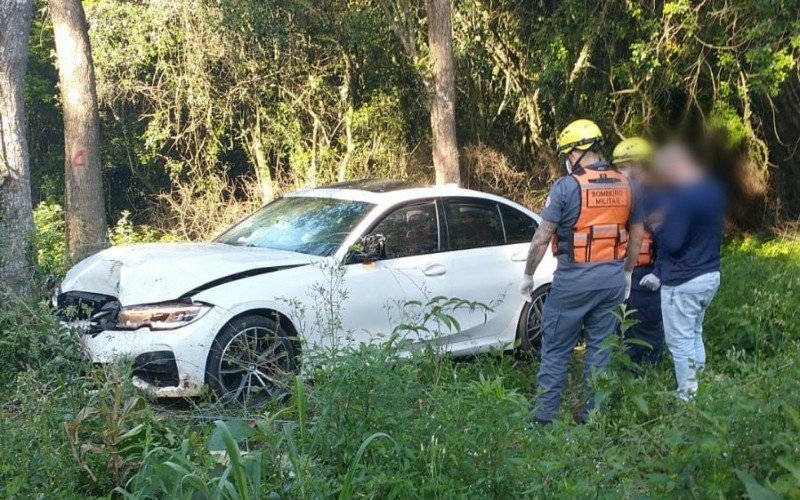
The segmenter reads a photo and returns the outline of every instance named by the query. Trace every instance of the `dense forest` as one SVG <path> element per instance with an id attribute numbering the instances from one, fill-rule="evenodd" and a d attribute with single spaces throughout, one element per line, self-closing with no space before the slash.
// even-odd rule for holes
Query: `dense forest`
<path id="1" fill-rule="evenodd" d="M 0 497 L 7 498 L 666 498 L 800 499 L 800 0 L 208 0 L 0 0 Z M 148 255 L 141 247 L 118 248 L 128 243 L 208 240 L 233 222 L 287 192 L 349 180 L 399 178 L 427 184 L 452 182 L 505 196 L 538 211 L 551 181 L 565 173 L 556 152 L 556 133 L 577 118 L 592 118 L 606 134 L 606 154 L 621 139 L 641 135 L 657 143 L 677 138 L 687 143 L 724 182 L 730 193 L 729 222 L 721 256 L 722 285 L 706 316 L 704 335 L 709 357 L 701 390 L 690 405 L 675 399 L 673 369 L 667 361 L 638 372 L 625 352 L 631 311 L 619 307 L 621 334 L 608 336 L 612 368 L 589 381 L 602 411 L 576 424 L 585 401 L 581 345 L 574 351 L 561 412 L 550 427 L 532 427 L 530 410 L 537 392 L 538 352 L 517 349 L 452 359 L 431 348 L 403 352 L 397 339 L 328 352 L 321 362 L 286 372 L 281 393 L 258 408 L 228 405 L 206 385 L 201 394 L 176 402 L 159 400 L 132 383 L 136 361 L 116 358 L 96 363 L 87 358 L 86 336 L 69 329 L 58 315 L 60 280 L 74 263 L 103 247 Z M 340 290 L 335 285 L 347 266 L 334 264 L 330 281 L 310 286 L 316 313 L 335 336 L 342 333 Z M 429 328 L 425 321 L 391 326 L 415 332 Z M 455 322 L 435 306 L 426 318 Z"/>
<path id="2" fill-rule="evenodd" d="M 113 223 L 129 210 L 134 224 L 146 224 L 180 238 L 204 238 L 251 207 L 289 190 L 352 178 L 395 177 L 433 181 L 428 107 L 431 82 L 425 4 L 414 0 L 298 1 L 224 0 L 132 1 L 100 0 L 85 3 L 96 74 L 101 126 L 101 160 L 109 220 Z M 706 131 L 715 139 L 708 156 L 717 168 L 736 181 L 734 222 L 749 230 L 800 215 L 798 137 L 800 133 L 800 8 L 796 0 L 671 2 L 493 1 L 454 2 L 452 16 L 456 90 L 456 119 L 463 185 L 497 191 L 535 206 L 538 192 L 559 172 L 554 155 L 554 132 L 577 117 L 590 117 L 601 124 L 611 143 L 635 133 L 658 138 L 681 132 L 693 138 Z M 63 130 L 51 21 L 44 2 L 39 2 L 31 30 L 29 67 L 25 91 L 34 201 L 60 204 L 64 194 Z"/>

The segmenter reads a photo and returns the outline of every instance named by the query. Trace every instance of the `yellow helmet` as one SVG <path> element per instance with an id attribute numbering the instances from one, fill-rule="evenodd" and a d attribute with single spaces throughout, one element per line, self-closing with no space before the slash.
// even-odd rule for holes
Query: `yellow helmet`
<path id="1" fill-rule="evenodd" d="M 612 158 L 612 164 L 616 164 L 624 162 L 633 161 L 637 162 L 642 161 L 648 161 L 652 154 L 652 148 L 649 142 L 640 137 L 632 137 L 622 141 L 614 148 Z"/>
<path id="2" fill-rule="evenodd" d="M 557 154 L 567 154 L 574 149 L 578 149 L 584 151 L 588 150 L 595 144 L 602 144 L 604 141 L 600 128 L 593 121 L 585 119 L 580 119 L 571 123 L 564 128 L 558 136 L 557 145 Z"/>

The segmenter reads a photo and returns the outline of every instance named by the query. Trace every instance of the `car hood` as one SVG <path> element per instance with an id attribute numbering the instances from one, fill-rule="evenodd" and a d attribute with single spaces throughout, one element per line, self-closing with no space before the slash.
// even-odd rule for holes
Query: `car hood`
<path id="1" fill-rule="evenodd" d="M 309 264 L 322 258 L 293 252 L 259 248 L 239 247 L 216 243 L 155 243 L 115 247 L 107 249 L 85 259 L 72 268 L 67 274 L 61 285 L 61 292 L 76 291 L 96 293 L 116 297 L 122 306 L 160 302 L 184 297 L 229 281 L 246 277 Z"/>

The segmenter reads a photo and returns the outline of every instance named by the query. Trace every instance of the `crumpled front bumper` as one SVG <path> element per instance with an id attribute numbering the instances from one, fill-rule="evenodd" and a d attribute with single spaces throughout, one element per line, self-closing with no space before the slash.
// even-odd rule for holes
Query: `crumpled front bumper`
<path id="1" fill-rule="evenodd" d="M 83 342 L 92 362 L 103 364 L 120 359 L 132 360 L 134 364 L 134 385 L 146 390 L 156 397 L 189 397 L 199 395 L 204 388 L 206 363 L 211 346 L 216 334 L 217 327 L 223 315 L 223 309 L 215 307 L 196 321 L 179 329 L 154 331 L 144 327 L 134 331 L 112 330 L 105 330 L 95 334 L 83 334 Z"/>

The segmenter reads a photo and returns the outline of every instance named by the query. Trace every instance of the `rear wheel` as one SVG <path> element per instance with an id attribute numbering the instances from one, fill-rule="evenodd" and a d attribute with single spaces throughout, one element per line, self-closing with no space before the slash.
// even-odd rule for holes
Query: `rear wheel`
<path id="1" fill-rule="evenodd" d="M 545 302 L 551 285 L 544 285 L 533 292 L 531 302 L 527 302 L 523 309 L 518 325 L 518 330 L 517 335 L 520 342 L 519 349 L 525 352 L 538 352 L 541 346 L 541 338 L 542 314 Z"/>
<path id="2" fill-rule="evenodd" d="M 219 333 L 212 346 L 207 365 L 206 372 L 207 381 L 223 403 L 252 407 L 262 406 L 273 399 L 282 397 L 288 392 L 291 376 L 296 366 L 296 347 L 289 335 L 277 319 L 256 315 L 248 315 L 233 320 Z"/>

